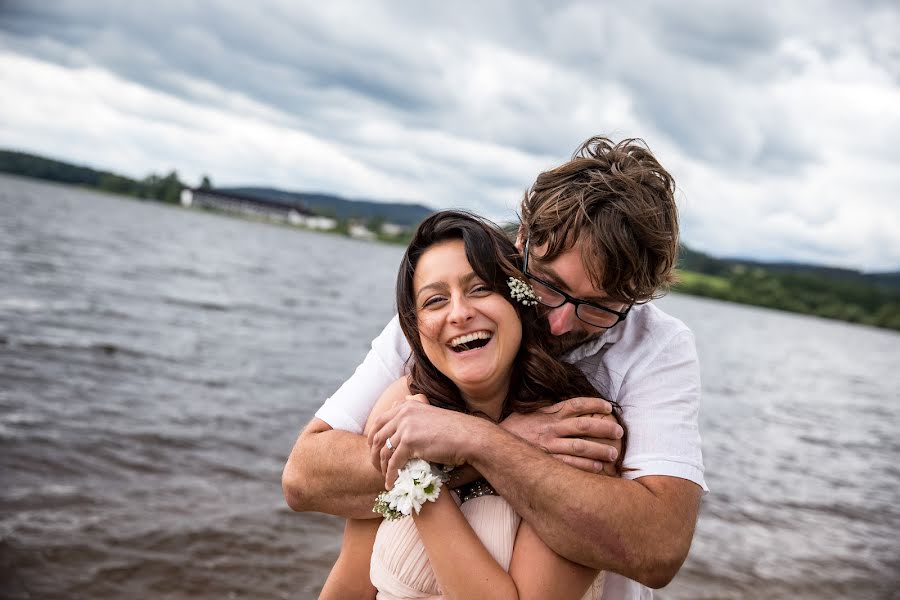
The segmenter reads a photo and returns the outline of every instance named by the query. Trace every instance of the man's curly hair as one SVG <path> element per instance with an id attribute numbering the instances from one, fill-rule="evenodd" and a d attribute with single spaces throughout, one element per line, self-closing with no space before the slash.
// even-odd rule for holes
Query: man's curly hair
<path id="1" fill-rule="evenodd" d="M 547 263 L 579 244 L 582 260 L 592 284 L 606 292 L 611 299 L 627 303 L 642 303 L 661 296 L 676 279 L 674 269 L 678 254 L 678 214 L 674 196 L 675 186 L 672 176 L 660 165 L 642 139 L 626 139 L 616 143 L 607 138 L 597 136 L 589 139 L 578 148 L 569 162 L 540 174 L 523 199 L 521 208 L 522 234 L 530 237 L 531 248 L 547 246 L 539 260 Z"/>

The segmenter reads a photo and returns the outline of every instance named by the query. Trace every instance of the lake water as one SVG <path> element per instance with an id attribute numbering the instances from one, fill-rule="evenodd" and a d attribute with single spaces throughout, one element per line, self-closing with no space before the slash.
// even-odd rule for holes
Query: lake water
<path id="1" fill-rule="evenodd" d="M 364 356 L 369 342 L 391 316 L 393 279 L 403 249 L 19 179 L 0 177 L 0 598 L 314 598 L 339 548 L 340 520 L 322 515 L 291 513 L 281 497 L 280 471 L 299 429 Z M 695 330 L 704 380 L 701 426 L 709 487 L 690 556 L 678 577 L 657 598 L 896 598 L 900 592 L 900 335 L 889 331 L 675 295 L 659 303 Z"/>

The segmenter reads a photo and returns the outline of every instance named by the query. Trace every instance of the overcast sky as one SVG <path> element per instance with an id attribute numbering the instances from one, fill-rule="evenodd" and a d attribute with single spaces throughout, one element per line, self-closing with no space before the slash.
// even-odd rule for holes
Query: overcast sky
<path id="1" fill-rule="evenodd" d="M 900 269 L 900 13 L 897 2 L 798 3 L 766 9 L 745 1 L 617 3 L 483 0 L 476 2 L 217 2 L 200 0 L 0 2 L 0 147 L 29 151 L 138 177 L 175 168 L 191 184 L 208 172 L 216 185 L 255 184 L 373 199 L 416 201 L 436 208 L 466 207 L 500 220 L 511 219 L 519 199 L 538 173 L 567 159 L 582 140 L 595 134 L 644 138 L 678 182 L 684 242 L 715 255 L 812 262 L 870 270 Z"/>

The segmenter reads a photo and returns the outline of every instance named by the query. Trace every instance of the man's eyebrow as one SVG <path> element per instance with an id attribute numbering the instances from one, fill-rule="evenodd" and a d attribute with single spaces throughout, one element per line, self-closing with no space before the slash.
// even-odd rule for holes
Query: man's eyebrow
<path id="1" fill-rule="evenodd" d="M 535 261 L 539 271 L 538 275 L 548 279 L 553 284 L 574 297 L 578 297 L 574 295 L 571 289 L 556 273 L 553 269 L 548 266 L 540 264 L 540 261 Z M 607 296 L 595 296 L 579 297 L 579 299 L 601 304 L 611 301 L 611 298 Z"/>

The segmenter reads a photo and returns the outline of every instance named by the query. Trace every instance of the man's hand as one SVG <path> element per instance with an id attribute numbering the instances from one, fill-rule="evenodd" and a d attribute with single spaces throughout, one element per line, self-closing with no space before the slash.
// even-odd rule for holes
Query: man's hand
<path id="1" fill-rule="evenodd" d="M 399 471 L 410 458 L 421 458 L 430 462 L 454 465 L 463 464 L 464 449 L 471 440 L 479 424 L 488 424 L 482 419 L 458 412 L 430 406 L 422 394 L 408 397 L 377 418 L 368 434 L 372 464 L 384 474 L 386 488 L 391 489 Z M 392 448 L 388 448 L 386 441 L 390 438 Z"/>
<path id="2" fill-rule="evenodd" d="M 577 397 L 553 405 L 528 414 L 512 414 L 501 423 L 501 427 L 568 464 L 584 471 L 595 473 L 603 472 L 606 463 L 613 464 L 619 454 L 614 446 L 621 438 L 624 432 L 611 416 L 612 407 L 608 401 L 599 398 Z"/>

